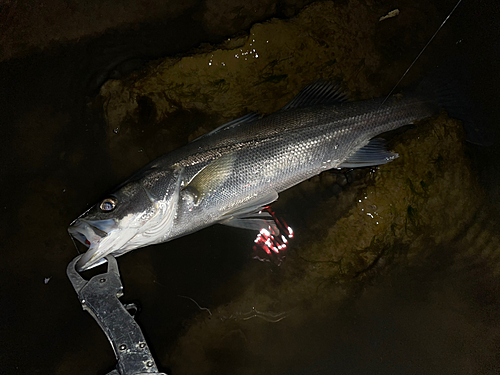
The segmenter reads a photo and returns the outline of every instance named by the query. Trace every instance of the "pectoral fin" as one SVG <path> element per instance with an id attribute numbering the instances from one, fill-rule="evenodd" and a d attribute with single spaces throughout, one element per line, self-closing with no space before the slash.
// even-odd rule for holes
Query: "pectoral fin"
<path id="1" fill-rule="evenodd" d="M 182 190 L 182 195 L 188 195 L 193 201 L 194 205 L 198 205 L 208 195 L 215 191 L 232 175 L 234 162 L 236 158 L 234 154 L 227 154 L 213 161 L 200 171 Z"/>

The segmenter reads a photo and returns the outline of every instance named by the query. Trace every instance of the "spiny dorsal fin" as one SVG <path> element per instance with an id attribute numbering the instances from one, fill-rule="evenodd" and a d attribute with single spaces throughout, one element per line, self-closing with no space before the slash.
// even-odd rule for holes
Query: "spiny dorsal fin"
<path id="1" fill-rule="evenodd" d="M 331 82 L 323 80 L 318 80 L 304 87 L 296 97 L 280 110 L 285 110 L 308 107 L 318 105 L 333 105 L 342 103 L 348 101 L 346 94 L 341 89 L 341 85 L 336 82 Z"/>
<path id="2" fill-rule="evenodd" d="M 204 138 L 215 134 L 220 132 L 224 130 L 231 129 L 243 124 L 251 122 L 256 120 L 259 119 L 260 115 L 258 113 L 252 112 L 248 114 L 224 124 L 218 127 L 212 131 L 202 135 L 191 142 L 194 142 Z"/>

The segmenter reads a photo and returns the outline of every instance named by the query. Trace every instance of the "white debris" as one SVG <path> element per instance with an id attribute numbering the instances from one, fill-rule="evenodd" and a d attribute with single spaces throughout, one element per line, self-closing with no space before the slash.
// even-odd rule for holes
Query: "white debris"
<path id="1" fill-rule="evenodd" d="M 399 9 L 395 9 L 391 11 L 387 13 L 388 14 L 379 18 L 379 21 L 382 21 L 386 19 L 398 16 L 400 12 Z"/>
<path id="2" fill-rule="evenodd" d="M 52 277 L 47 277 L 44 279 L 44 283 L 47 284 L 48 284 Z"/>

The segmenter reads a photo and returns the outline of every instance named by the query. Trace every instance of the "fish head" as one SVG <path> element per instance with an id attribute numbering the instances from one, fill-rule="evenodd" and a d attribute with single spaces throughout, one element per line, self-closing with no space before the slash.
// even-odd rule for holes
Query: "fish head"
<path id="1" fill-rule="evenodd" d="M 119 256 L 134 249 L 167 240 L 172 229 L 178 205 L 180 184 L 180 173 L 176 171 L 158 172 L 153 171 L 142 178 L 124 183 L 116 191 L 100 201 L 72 222 L 68 229 L 69 235 L 89 248 L 79 260 L 76 265 L 77 271 L 83 271 L 104 263 L 107 255 Z"/>

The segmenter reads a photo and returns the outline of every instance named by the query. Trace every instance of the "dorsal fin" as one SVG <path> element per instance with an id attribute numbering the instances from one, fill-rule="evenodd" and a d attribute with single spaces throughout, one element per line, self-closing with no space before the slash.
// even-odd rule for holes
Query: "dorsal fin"
<path id="1" fill-rule="evenodd" d="M 300 91 L 298 95 L 280 110 L 285 110 L 308 107 L 318 105 L 333 105 L 342 103 L 348 101 L 348 97 L 346 95 L 341 89 L 341 85 L 336 82 L 331 82 L 320 79 L 308 85 Z"/>
<path id="2" fill-rule="evenodd" d="M 202 135 L 191 142 L 194 142 L 204 138 L 215 134 L 227 129 L 231 129 L 236 127 L 242 124 L 251 122 L 256 120 L 259 119 L 260 115 L 258 113 L 252 112 L 241 117 L 224 124 L 218 127 L 212 131 Z"/>

